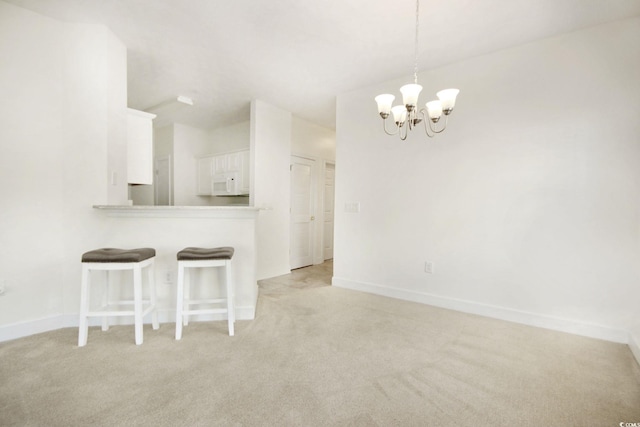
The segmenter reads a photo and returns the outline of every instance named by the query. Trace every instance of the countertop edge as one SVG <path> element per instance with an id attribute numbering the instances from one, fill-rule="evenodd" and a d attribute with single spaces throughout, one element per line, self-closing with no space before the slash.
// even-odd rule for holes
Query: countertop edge
<path id="1" fill-rule="evenodd" d="M 164 210 L 168 211 L 183 210 L 203 210 L 207 211 L 214 210 L 252 210 L 257 211 L 267 209 L 251 206 L 155 206 L 133 205 L 93 205 L 93 208 L 105 210 L 155 210 L 160 211 Z"/>
<path id="2" fill-rule="evenodd" d="M 258 211 L 267 209 L 253 206 L 161 206 L 119 205 L 93 205 L 93 208 L 104 212 L 107 216 L 118 217 L 142 217 L 189 218 L 198 217 L 231 219 L 235 218 L 240 219 L 251 219 L 256 218 Z"/>

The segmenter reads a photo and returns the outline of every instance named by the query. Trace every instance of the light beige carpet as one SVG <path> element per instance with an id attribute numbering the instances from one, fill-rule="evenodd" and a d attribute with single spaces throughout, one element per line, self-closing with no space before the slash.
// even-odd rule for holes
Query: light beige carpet
<path id="1" fill-rule="evenodd" d="M 174 324 L 162 324 L 158 332 L 146 326 L 143 346 L 134 346 L 132 326 L 113 327 L 108 333 L 92 327 L 87 347 L 77 348 L 77 329 L 65 329 L 0 344 L 0 426 L 130 426 L 490 426 L 619 426 L 621 422 L 640 422 L 640 369 L 627 346 L 524 326 L 326 286 L 330 271 L 329 263 L 262 282 L 256 320 L 237 322 L 235 337 L 226 336 L 226 322 L 190 323 L 180 342 L 174 341 Z"/>

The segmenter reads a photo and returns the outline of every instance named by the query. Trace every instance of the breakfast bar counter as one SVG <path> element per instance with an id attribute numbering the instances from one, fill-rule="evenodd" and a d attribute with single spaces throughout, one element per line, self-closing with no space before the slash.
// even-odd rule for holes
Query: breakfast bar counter
<path id="1" fill-rule="evenodd" d="M 208 248 L 229 246 L 235 249 L 232 265 L 235 289 L 236 320 L 254 319 L 258 292 L 256 266 L 256 221 L 260 208 L 249 206 L 155 206 L 95 205 L 93 207 L 104 226 L 95 233 L 102 233 L 103 247 L 133 248 L 148 247 L 156 249 L 155 278 L 158 295 L 158 305 L 161 322 L 173 322 L 175 318 L 177 264 L 176 253 L 187 247 L 197 247 Z M 210 280 L 219 280 L 214 271 L 205 273 L 211 275 Z M 216 319 L 214 314 L 200 320 Z"/>

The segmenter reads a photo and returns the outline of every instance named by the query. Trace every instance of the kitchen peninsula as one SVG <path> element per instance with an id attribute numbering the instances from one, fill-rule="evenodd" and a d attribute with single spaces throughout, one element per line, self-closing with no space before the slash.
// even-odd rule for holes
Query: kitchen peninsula
<path id="1" fill-rule="evenodd" d="M 208 248 L 226 246 L 235 247 L 235 252 L 232 263 L 233 280 L 235 281 L 235 294 L 236 320 L 254 319 L 258 293 L 256 267 L 256 220 L 260 208 L 248 206 L 130 206 L 94 205 L 94 209 L 104 216 L 105 226 L 104 247 L 117 247 L 124 248 L 149 247 L 156 248 L 155 274 L 158 296 L 158 307 L 161 322 L 175 322 L 175 309 L 177 268 L 176 253 L 184 248 L 192 246 Z M 203 271 L 199 280 L 217 280 L 216 271 Z M 206 286 L 198 286 L 204 293 L 213 291 Z M 203 317 L 202 320 L 211 319 L 221 319 L 221 317 Z"/>

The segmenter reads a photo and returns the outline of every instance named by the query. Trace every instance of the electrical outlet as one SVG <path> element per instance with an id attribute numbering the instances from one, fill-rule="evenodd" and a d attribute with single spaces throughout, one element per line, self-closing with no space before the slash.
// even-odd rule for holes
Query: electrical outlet
<path id="1" fill-rule="evenodd" d="M 426 260 L 424 269 L 426 273 L 433 274 L 434 272 L 434 263 L 430 261 L 427 261 Z"/>
<path id="2" fill-rule="evenodd" d="M 167 270 L 165 273 L 165 283 L 169 284 L 173 283 L 173 273 L 171 270 Z"/>

